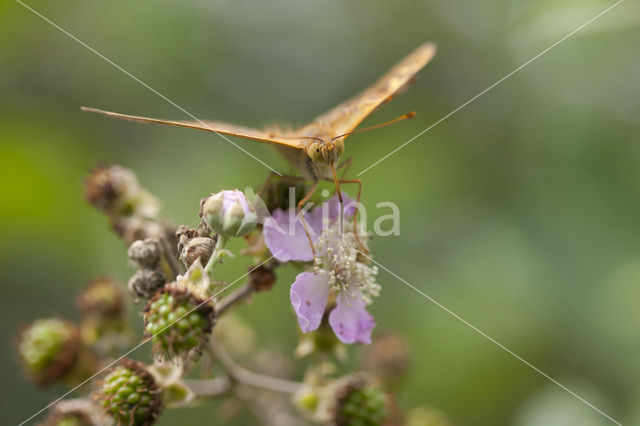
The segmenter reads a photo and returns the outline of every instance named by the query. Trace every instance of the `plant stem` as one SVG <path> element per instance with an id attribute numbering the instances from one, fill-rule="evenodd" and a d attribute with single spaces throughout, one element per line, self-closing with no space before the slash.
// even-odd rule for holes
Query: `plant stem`
<path id="1" fill-rule="evenodd" d="M 257 388 L 283 393 L 290 394 L 295 392 L 300 389 L 302 383 L 274 377 L 250 371 L 235 363 L 228 353 L 218 344 L 212 339 L 210 343 L 214 358 L 219 361 L 221 365 L 227 372 L 231 380 L 240 383 Z"/>
<path id="2" fill-rule="evenodd" d="M 252 294 L 253 290 L 249 283 L 247 283 L 242 287 L 236 290 L 224 298 L 216 305 L 215 310 L 217 315 L 221 314 L 235 304 L 243 300 Z"/>
<path id="3" fill-rule="evenodd" d="M 230 389 L 230 380 L 226 377 L 219 377 L 214 379 L 185 379 L 184 382 L 198 397 L 215 397 L 227 394 Z"/>
<path id="4" fill-rule="evenodd" d="M 215 266 L 218 264 L 221 257 L 224 252 L 224 248 L 229 240 L 228 237 L 218 235 L 218 238 L 212 254 L 203 271 L 211 277 L 211 273 Z"/>

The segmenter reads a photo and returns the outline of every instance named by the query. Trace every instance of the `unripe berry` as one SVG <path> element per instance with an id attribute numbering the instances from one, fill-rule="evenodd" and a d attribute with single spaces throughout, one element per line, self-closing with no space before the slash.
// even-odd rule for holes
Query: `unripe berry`
<path id="1" fill-rule="evenodd" d="M 148 302 L 144 312 L 144 324 L 145 335 L 152 336 L 155 352 L 170 358 L 174 356 L 186 356 L 206 343 L 215 321 L 214 305 L 211 301 L 203 298 L 184 288 L 167 285 L 152 298 Z"/>
<path id="2" fill-rule="evenodd" d="M 342 383 L 335 389 L 334 393 L 336 400 L 333 410 L 333 419 L 332 423 L 338 426 L 351 425 L 356 425 L 371 426 L 383 424 L 388 415 L 387 406 L 387 399 L 385 394 L 382 390 L 371 385 L 365 380 L 359 376 L 348 376 L 342 380 Z"/>
<path id="3" fill-rule="evenodd" d="M 117 366 L 113 367 L 101 382 L 99 390 L 93 396 L 104 409 L 107 414 L 119 425 L 138 426 L 145 426 L 154 424 L 162 410 L 162 391 L 158 386 L 144 364 L 125 358 Z"/>
<path id="4" fill-rule="evenodd" d="M 62 379 L 73 370 L 75 364 L 81 349 L 79 334 L 76 326 L 66 321 L 56 318 L 37 320 L 23 330 L 18 339 L 18 352 L 27 372 L 35 383 L 41 386 L 45 386 Z"/>

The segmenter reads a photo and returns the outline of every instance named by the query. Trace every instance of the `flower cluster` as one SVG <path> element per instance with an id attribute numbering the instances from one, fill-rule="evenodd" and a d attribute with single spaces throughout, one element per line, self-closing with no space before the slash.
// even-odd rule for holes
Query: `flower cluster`
<path id="1" fill-rule="evenodd" d="M 163 411 L 211 398 L 225 399 L 219 411 L 226 421 L 241 414 L 237 407 L 246 406 L 266 424 L 300 424 L 303 418 L 318 423 L 336 425 L 366 425 L 399 424 L 398 410 L 388 392 L 380 386 L 394 386 L 400 381 L 408 360 L 408 350 L 401 339 L 388 335 L 368 346 L 361 366 L 367 373 L 352 373 L 336 377 L 334 360 L 343 361 L 348 357 L 348 344 L 371 344 L 375 322 L 367 308 L 380 293 L 376 268 L 367 262 L 367 234 L 357 226 L 355 202 L 346 196 L 342 205 L 336 196 L 299 216 L 291 206 L 306 196 L 307 186 L 299 181 L 292 189 L 280 182 L 263 186 L 262 199 L 251 191 L 225 190 L 212 194 L 193 205 L 200 223 L 191 227 L 160 219 L 157 199 L 140 186 L 134 173 L 120 166 L 95 168 L 84 184 L 87 200 L 105 214 L 112 228 L 129 247 L 122 263 L 135 267 L 126 286 L 106 277 L 94 280 L 84 287 L 75 300 L 81 319 L 76 323 L 55 317 L 33 321 L 18 334 L 16 348 L 27 375 L 40 387 L 63 382 L 72 388 L 94 374 L 101 366 L 110 365 L 95 383 L 90 395 L 54 403 L 44 424 L 60 426 L 128 425 L 145 426 L 154 424 Z M 302 269 L 289 288 L 289 298 L 302 333 L 294 356 L 313 355 L 301 381 L 292 380 L 300 374 L 278 349 L 260 347 L 257 331 L 234 309 L 278 285 L 278 268 L 288 262 Z M 136 304 L 143 321 L 141 343 L 152 342 L 148 364 L 119 357 L 132 344 L 131 304 L 126 301 L 126 287 Z M 245 244 L 239 254 L 249 259 L 242 283 L 220 281 L 218 271 L 226 259 L 237 255 L 227 248 Z M 236 355 L 248 360 L 258 371 L 250 371 L 234 361 Z M 270 315 L 289 303 L 283 299 L 283 305 L 268 305 Z"/>

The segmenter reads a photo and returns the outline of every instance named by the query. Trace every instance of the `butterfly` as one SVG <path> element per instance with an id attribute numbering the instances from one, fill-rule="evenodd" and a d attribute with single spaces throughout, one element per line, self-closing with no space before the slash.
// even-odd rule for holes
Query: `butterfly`
<path id="1" fill-rule="evenodd" d="M 296 130 L 290 131 L 261 130 L 215 121 L 174 121 L 122 114 L 86 107 L 80 108 L 83 110 L 121 119 L 145 123 L 168 125 L 202 130 L 271 144 L 301 173 L 302 177 L 286 176 L 290 180 L 311 181 L 312 185 L 306 195 L 298 204 L 298 211 L 307 203 L 317 188 L 319 181 L 324 180 L 333 181 L 341 204 L 343 202 L 339 184 L 358 184 L 357 202 L 361 201 L 362 183 L 359 179 L 343 179 L 353 159 L 351 157 L 339 165 L 338 163 L 345 150 L 344 141 L 346 137 L 355 133 L 388 125 L 415 116 L 414 112 L 409 113 L 388 122 L 362 129 L 356 130 L 357 126 L 377 108 L 404 90 L 412 81 L 414 77 L 435 55 L 436 45 L 430 42 L 421 45 L 394 66 L 375 83 L 356 96 L 342 103 L 316 118 L 310 123 Z M 312 241 L 302 214 L 300 215 L 310 242 Z M 272 173 L 265 183 L 264 187 L 276 173 Z M 343 171 L 342 178 L 338 178 L 337 173 Z"/>

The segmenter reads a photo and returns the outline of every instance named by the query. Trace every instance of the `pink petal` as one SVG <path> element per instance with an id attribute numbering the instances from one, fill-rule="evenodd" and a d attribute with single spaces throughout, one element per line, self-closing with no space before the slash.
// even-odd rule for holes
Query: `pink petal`
<path id="1" fill-rule="evenodd" d="M 329 295 L 329 279 L 326 271 L 321 270 L 317 275 L 312 272 L 304 272 L 298 275 L 295 280 L 290 289 L 290 297 L 292 305 L 297 316 L 300 327 L 303 333 L 309 332 L 318 328 L 321 322 L 326 306 Z"/>
<path id="2" fill-rule="evenodd" d="M 355 343 L 363 343 L 367 344 L 371 343 L 371 332 L 375 325 L 375 321 L 372 315 L 367 312 L 365 303 L 360 297 L 359 292 L 352 297 L 345 292 L 341 292 L 337 298 L 337 306 L 331 312 L 329 316 L 329 322 L 336 336 L 343 342 L 348 344 Z"/>
<path id="3" fill-rule="evenodd" d="M 264 223 L 263 234 L 265 239 L 265 243 L 276 259 L 282 262 L 293 260 L 302 261 L 309 261 L 313 260 L 313 254 L 309 240 L 302 224 L 298 219 L 290 234 L 290 228 L 289 223 L 291 219 L 289 213 L 277 208 L 273 213 L 272 217 L 266 219 Z M 311 234 L 312 240 L 314 242 L 318 235 Z"/>

